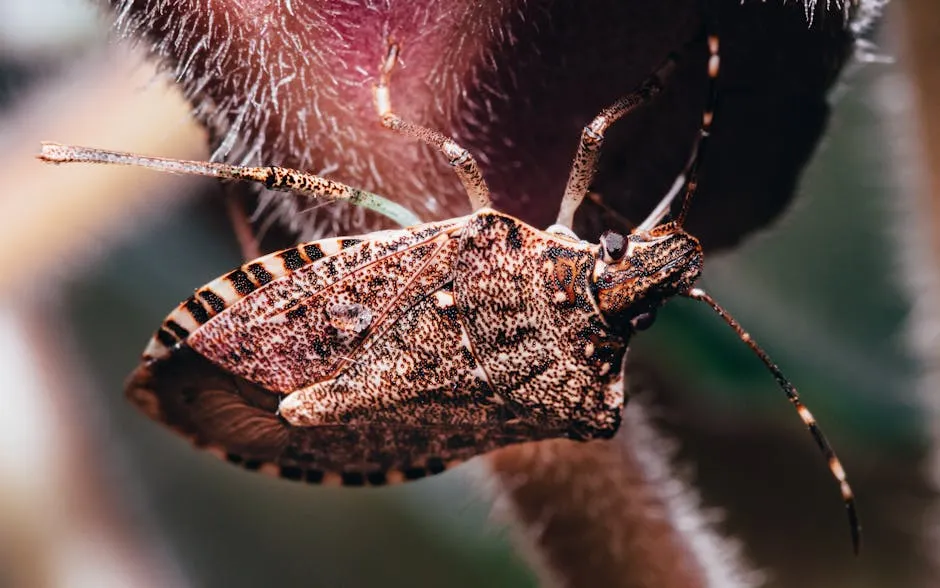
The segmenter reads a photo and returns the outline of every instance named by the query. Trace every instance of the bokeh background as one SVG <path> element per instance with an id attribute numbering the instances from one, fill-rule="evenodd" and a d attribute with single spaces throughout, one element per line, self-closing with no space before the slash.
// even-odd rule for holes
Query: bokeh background
<path id="1" fill-rule="evenodd" d="M 190 290 L 240 263 L 238 245 L 222 209 L 223 192 L 215 183 L 121 170 L 46 168 L 30 160 L 41 139 L 71 141 L 185 157 L 207 157 L 204 134 L 188 120 L 188 109 L 165 76 L 157 75 L 135 48 L 109 39 L 108 24 L 90 5 L 71 0 L 1 0 L 0 10 L 0 337 L 0 533 L 0 586 L 184 585 L 205 586 L 535 586 L 537 577 L 512 542 L 513 528 L 492 517 L 484 465 L 476 462 L 420 483 L 386 489 L 353 491 L 306 486 L 249 474 L 201 454 L 136 413 L 122 400 L 122 383 L 155 325 Z M 661 313 L 656 326 L 630 346 L 637 365 L 633 386 L 658 425 L 678 442 L 677 469 L 700 490 L 706 508 L 721 512 L 719 529 L 742 542 L 745 555 L 773 586 L 934 586 L 930 470 L 930 412 L 918 392 L 930 393 L 913 343 L 913 297 L 929 278 L 930 231 L 926 176 L 918 168 L 922 132 L 907 44 L 913 2 L 891 6 L 887 19 L 871 36 L 877 42 L 848 67 L 833 94 L 830 130 L 805 174 L 797 198 L 773 228 L 752 237 L 734 251 L 708 258 L 702 284 L 742 322 L 796 383 L 840 454 L 855 488 L 865 528 L 863 556 L 853 559 L 838 495 L 814 447 L 770 376 L 706 307 L 678 300 Z M 920 343 L 931 343 L 930 330 L 919 329 Z M 940 42 L 926 48 L 940 62 Z"/>

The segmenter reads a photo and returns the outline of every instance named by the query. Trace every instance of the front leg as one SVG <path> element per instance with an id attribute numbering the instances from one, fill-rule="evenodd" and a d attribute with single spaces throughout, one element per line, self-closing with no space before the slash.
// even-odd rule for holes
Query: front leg
<path id="1" fill-rule="evenodd" d="M 459 145 L 452 139 L 435 130 L 404 120 L 394 113 L 391 106 L 389 83 L 391 74 L 398 59 L 399 46 L 391 43 L 385 60 L 381 67 L 379 82 L 374 89 L 374 102 L 383 126 L 391 130 L 421 141 L 437 149 L 445 155 L 464 186 L 470 201 L 473 211 L 490 207 L 491 203 L 489 189 L 475 160 L 467 150 Z"/>

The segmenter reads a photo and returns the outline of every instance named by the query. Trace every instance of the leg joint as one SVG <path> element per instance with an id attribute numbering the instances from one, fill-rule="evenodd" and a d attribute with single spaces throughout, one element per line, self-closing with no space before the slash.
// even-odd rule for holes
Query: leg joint
<path id="1" fill-rule="evenodd" d="M 608 125 L 606 117 L 599 116 L 589 125 L 584 127 L 582 133 L 582 145 L 586 148 L 596 150 L 600 148 L 604 140 L 604 131 Z"/>
<path id="2" fill-rule="evenodd" d="M 449 160 L 450 165 L 455 166 L 461 166 L 471 159 L 469 151 L 461 147 L 451 140 L 446 140 L 441 146 L 441 150 Z"/>

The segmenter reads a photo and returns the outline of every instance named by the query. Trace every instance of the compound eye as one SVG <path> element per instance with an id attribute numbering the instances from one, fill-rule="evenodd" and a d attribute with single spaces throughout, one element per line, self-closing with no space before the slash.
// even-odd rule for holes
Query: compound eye
<path id="1" fill-rule="evenodd" d="M 629 320 L 634 331 L 643 331 L 649 329 L 654 324 L 656 316 L 656 310 L 651 310 L 651 311 L 642 313 Z"/>
<path id="2" fill-rule="evenodd" d="M 600 242 L 604 263 L 613 263 L 622 259 L 626 250 L 627 242 L 626 238 L 621 234 L 611 231 L 607 231 L 601 235 Z"/>

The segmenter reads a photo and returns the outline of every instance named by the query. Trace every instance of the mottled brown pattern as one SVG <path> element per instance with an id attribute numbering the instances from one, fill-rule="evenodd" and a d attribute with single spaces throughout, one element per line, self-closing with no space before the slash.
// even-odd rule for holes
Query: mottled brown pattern
<path id="1" fill-rule="evenodd" d="M 302 476 L 309 481 L 321 482 L 323 473 L 357 472 L 365 475 L 399 471 L 401 476 L 389 476 L 390 481 L 410 478 L 403 474 L 412 469 L 435 473 L 452 460 L 461 460 L 512 443 L 540 437 L 546 433 L 518 423 L 501 422 L 500 428 L 458 423 L 436 426 L 418 423 L 383 422 L 379 419 L 366 423 L 312 427 L 292 427 L 276 414 L 279 395 L 229 373 L 186 346 L 175 350 L 171 359 L 141 365 L 132 375 L 127 388 L 128 397 L 151 417 L 167 424 L 201 447 L 218 448 L 231 455 L 229 459 L 258 470 L 263 463 L 321 473 L 320 479 Z M 411 472 L 411 478 L 420 477 L 417 472 Z M 351 477 L 341 481 L 348 482 L 356 479 Z"/>
<path id="2" fill-rule="evenodd" d="M 409 298 L 418 293 L 421 297 L 437 288 L 441 283 L 423 284 L 428 277 L 422 269 L 448 271 L 451 264 L 446 255 L 450 238 L 447 233 L 440 233 L 430 240 L 396 243 L 390 247 L 389 243 L 364 242 L 295 272 L 290 280 L 273 283 L 255 296 L 244 298 L 210 323 L 193 333 L 187 341 L 191 347 L 228 370 L 275 391 L 287 393 L 331 377 L 345 364 L 356 359 L 357 350 L 366 340 L 381 336 L 387 323 L 396 320 L 409 306 Z M 336 330 L 327 309 L 337 304 L 360 304 L 369 309 L 373 317 L 368 331 L 360 333 Z M 457 249 L 450 247 L 451 258 Z"/>
<path id="3" fill-rule="evenodd" d="M 281 414 L 292 423 L 297 417 L 287 407 L 294 406 L 304 412 L 305 426 L 319 426 L 329 424 L 411 426 L 458 430 L 463 427 L 500 430 L 505 422 L 514 417 L 495 396 L 488 383 L 474 370 L 476 362 L 472 355 L 460 353 L 466 336 L 454 306 L 441 306 L 437 295 L 425 296 L 359 355 L 356 362 L 336 378 L 294 393 L 281 403 Z M 448 283 L 437 292 L 451 292 Z"/>
<path id="4" fill-rule="evenodd" d="M 619 376 L 626 340 L 598 327 L 603 321 L 591 298 L 588 279 L 597 259 L 597 246 L 557 239 L 503 214 L 488 212 L 473 217 L 466 228 L 455 279 L 458 304 L 476 354 L 494 387 L 523 418 L 554 428 L 571 431 L 574 437 L 610 437 L 619 426 L 623 402 L 622 388 L 610 386 Z M 585 353 L 588 334 L 612 342 L 621 350 L 612 358 L 613 366 L 605 375 Z"/>
<path id="5" fill-rule="evenodd" d="M 557 437 L 581 440 L 611 437 L 620 425 L 624 396 L 621 367 L 632 326 L 615 303 L 626 296 L 645 309 L 661 304 L 663 291 L 693 280 L 699 272 L 700 251 L 695 240 L 678 230 L 632 234 L 624 258 L 606 263 L 598 245 L 535 229 L 508 215 L 485 209 L 468 217 L 406 229 L 297 246 L 294 256 L 279 252 L 242 266 L 255 280 L 256 289 L 199 323 L 166 329 L 182 311 L 177 308 L 156 336 L 180 340 L 159 356 L 147 356 L 128 386 L 128 396 L 148 414 L 242 466 L 302 480 L 358 485 L 412 479 L 443 470 L 446 465 L 513 443 Z M 324 255 L 291 270 L 313 247 Z"/>
<path id="6" fill-rule="evenodd" d="M 622 323 L 640 314 L 655 310 L 671 297 L 689 290 L 701 273 L 704 260 L 701 246 L 697 239 L 670 224 L 659 226 L 647 232 L 631 233 L 627 238 L 627 249 L 623 259 L 609 263 L 599 263 L 594 270 L 594 289 L 597 302 L 609 320 L 615 323 Z"/>
<path id="7" fill-rule="evenodd" d="M 324 258 L 337 254 L 342 250 L 365 241 L 382 241 L 394 248 L 404 242 L 423 239 L 455 223 L 460 223 L 459 218 L 399 231 L 380 231 L 356 237 L 328 238 L 270 254 L 248 263 L 216 279 L 197 291 L 198 296 L 204 304 L 194 299 L 185 301 L 172 312 L 164 322 L 165 329 L 170 320 L 191 331 L 195 330 L 209 319 L 250 294 L 259 286 L 267 284 L 270 280 L 252 282 L 250 278 L 254 273 L 266 274 L 275 280 L 282 280 L 298 270 Z M 179 342 L 170 332 L 160 336 L 158 331 L 143 353 L 145 359 L 163 358 L 169 355 L 171 347 Z"/>

